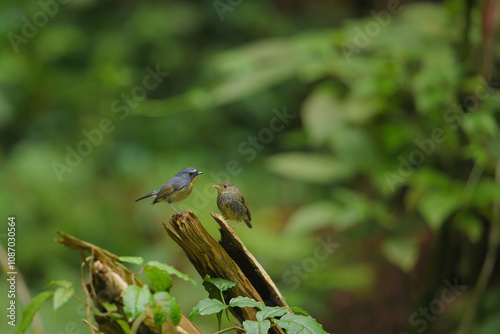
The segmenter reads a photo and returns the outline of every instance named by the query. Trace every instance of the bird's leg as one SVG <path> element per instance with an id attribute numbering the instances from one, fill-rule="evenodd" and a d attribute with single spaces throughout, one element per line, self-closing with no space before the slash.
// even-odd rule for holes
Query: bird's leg
<path id="1" fill-rule="evenodd" d="M 175 209 L 171 203 L 168 204 L 174 209 L 174 211 L 178 214 L 180 214 L 180 212 L 179 212 Z"/>

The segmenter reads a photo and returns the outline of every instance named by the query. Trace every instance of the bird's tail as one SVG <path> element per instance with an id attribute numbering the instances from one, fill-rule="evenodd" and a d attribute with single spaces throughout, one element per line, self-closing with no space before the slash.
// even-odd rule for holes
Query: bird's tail
<path id="1" fill-rule="evenodd" d="M 136 202 L 146 198 L 150 197 L 157 194 L 155 193 L 157 192 L 153 192 L 151 193 L 150 193 L 139 198 L 134 201 Z"/>
<path id="2" fill-rule="evenodd" d="M 250 228 L 252 228 L 252 223 L 251 225 L 250 220 L 246 219 L 244 219 L 245 224 Z"/>

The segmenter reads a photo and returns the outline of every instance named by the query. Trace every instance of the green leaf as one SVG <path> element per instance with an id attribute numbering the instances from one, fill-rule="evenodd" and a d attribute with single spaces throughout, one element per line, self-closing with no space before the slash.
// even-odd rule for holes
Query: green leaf
<path id="1" fill-rule="evenodd" d="M 112 303 L 103 302 L 102 304 L 106 310 L 106 312 L 112 313 L 110 312 L 116 312 L 118 309 L 116 304 Z"/>
<path id="2" fill-rule="evenodd" d="M 223 300 L 222 293 L 218 287 L 211 282 L 210 277 L 209 275 L 206 275 L 202 283 L 205 289 L 209 294 L 209 298 L 218 300 L 225 304 L 225 301 Z M 218 312 L 216 316 L 217 316 L 218 325 L 219 331 L 221 328 L 222 316 L 222 312 Z"/>
<path id="3" fill-rule="evenodd" d="M 334 200 L 332 204 L 335 214 L 335 218 L 333 222 L 336 229 L 341 230 L 349 228 L 366 221 L 369 219 L 376 219 L 380 214 L 380 210 L 377 210 L 376 202 L 367 198 L 360 193 L 344 187 L 339 186 L 334 189 L 332 193 Z"/>
<path id="4" fill-rule="evenodd" d="M 21 334 L 25 332 L 29 327 L 32 321 L 35 314 L 39 310 L 43 303 L 53 296 L 55 292 L 49 291 L 44 291 L 34 297 L 28 305 L 23 314 L 22 320 L 15 334 Z"/>
<path id="5" fill-rule="evenodd" d="M 125 316 L 119 313 L 115 312 L 112 312 L 108 314 L 109 317 L 112 321 L 125 318 Z"/>
<path id="6" fill-rule="evenodd" d="M 209 282 L 211 283 L 221 291 L 225 291 L 237 285 L 237 283 L 220 278 L 210 278 L 207 274 L 204 279 L 204 282 Z"/>
<path id="7" fill-rule="evenodd" d="M 307 316 L 309 316 L 309 313 L 301 308 L 299 307 L 291 307 L 290 309 L 295 313 L 301 313 Z"/>
<path id="8" fill-rule="evenodd" d="M 73 285 L 74 284 L 70 281 L 66 280 L 56 280 L 58 281 L 54 281 L 54 284 L 68 289 L 72 287 Z"/>
<path id="9" fill-rule="evenodd" d="M 144 267 L 144 271 L 146 276 L 151 283 L 153 290 L 158 291 L 168 291 L 171 287 L 173 282 L 169 274 L 165 271 L 157 267 L 153 267 L 148 264 Z"/>
<path id="10" fill-rule="evenodd" d="M 297 209 L 291 216 L 287 225 L 287 232 L 294 234 L 298 234 L 307 232 L 324 227 L 334 226 L 336 230 L 340 231 L 349 228 L 366 221 L 368 219 L 377 219 L 383 216 L 383 211 L 378 207 L 376 202 L 371 201 L 364 196 L 351 190 L 339 186 L 334 189 L 332 193 L 333 200 L 327 200 L 305 205 Z"/>
<path id="11" fill-rule="evenodd" d="M 117 305 L 112 303 L 108 303 L 104 302 L 103 305 L 105 307 L 106 311 L 109 315 L 109 318 L 112 320 L 123 319 L 124 317 L 125 316 L 119 313 L 118 314 L 118 309 Z"/>
<path id="12" fill-rule="evenodd" d="M 142 288 L 134 285 L 128 286 L 124 293 L 123 298 L 124 310 L 127 317 L 134 319 L 146 310 L 146 308 L 150 301 L 151 295 L 149 288 L 149 286 L 145 284 Z"/>
<path id="13" fill-rule="evenodd" d="M 124 256 L 120 256 L 118 259 L 120 262 L 127 263 L 135 264 L 139 266 L 141 266 L 141 265 L 143 262 L 144 261 L 142 257 Z"/>
<path id="14" fill-rule="evenodd" d="M 54 309 L 55 310 L 56 310 L 66 303 L 73 295 L 74 294 L 74 290 L 73 286 L 69 286 L 65 285 L 67 286 L 62 286 L 56 289 L 54 293 L 53 305 Z"/>
<path id="15" fill-rule="evenodd" d="M 163 310 L 161 305 L 156 305 L 152 307 L 151 311 L 153 312 L 153 316 L 155 327 L 159 327 L 168 320 L 168 314 Z"/>
<path id="16" fill-rule="evenodd" d="M 116 321 L 121 328 L 124 332 L 126 334 L 132 334 L 130 327 L 126 321 L 122 319 L 117 319 Z"/>
<path id="17" fill-rule="evenodd" d="M 43 288 L 47 288 L 56 285 L 69 289 L 71 286 L 72 288 L 73 283 L 67 280 L 55 280 L 57 281 L 52 281 Z"/>
<path id="18" fill-rule="evenodd" d="M 181 312 L 180 307 L 176 299 L 170 295 L 170 293 L 162 291 L 163 292 L 156 292 L 153 296 L 156 306 L 153 310 L 155 322 L 155 326 L 160 326 L 168 318 L 172 319 L 173 326 L 177 326 L 180 322 L 181 318 Z"/>
<path id="19" fill-rule="evenodd" d="M 237 296 L 239 297 L 232 298 L 229 303 L 229 306 L 234 307 L 241 307 L 239 308 L 248 307 L 255 307 L 261 309 L 262 309 L 266 306 L 260 302 L 256 301 L 255 300 L 248 297 Z"/>
<path id="20" fill-rule="evenodd" d="M 263 40 L 248 44 L 240 48 L 226 51 L 217 55 L 215 62 L 211 62 L 209 66 L 215 71 L 219 71 L 225 74 L 221 76 L 219 82 L 211 88 L 210 92 L 213 98 L 219 105 L 228 103 L 243 99 L 256 92 L 261 91 L 272 85 L 282 82 L 295 74 L 298 66 L 302 65 L 302 56 L 291 57 L 287 56 L 291 53 L 297 53 L 298 49 L 293 47 L 287 39 L 274 39 L 272 40 Z M 235 66 L 240 64 L 240 68 Z"/>
<path id="21" fill-rule="evenodd" d="M 418 205 L 419 210 L 431 228 L 436 230 L 440 228 L 443 222 L 447 219 L 450 214 L 458 208 L 462 200 L 462 193 L 454 191 L 440 191 L 436 190 L 428 193 L 423 196 Z"/>
<path id="22" fill-rule="evenodd" d="M 498 191 L 498 185 L 495 181 L 493 177 L 484 177 L 478 181 L 476 185 L 472 185 L 466 192 L 465 196 L 470 204 L 470 205 L 474 206 L 483 210 L 488 210 L 492 203 L 500 200 L 500 191 Z"/>
<path id="23" fill-rule="evenodd" d="M 214 284 L 210 281 L 210 276 L 206 275 L 203 280 L 202 284 L 205 289 L 209 294 L 209 298 L 214 299 L 218 299 L 223 303 L 220 289 Z"/>
<path id="24" fill-rule="evenodd" d="M 483 136 L 487 134 L 492 138 L 496 138 L 499 129 L 496 124 L 495 117 L 491 114 L 484 112 L 473 112 L 466 115 L 468 116 L 464 118 L 462 125 L 463 128 L 470 138 L 478 137 Z"/>
<path id="25" fill-rule="evenodd" d="M 245 320 L 243 323 L 243 329 L 244 327 L 246 333 L 249 334 L 266 334 L 270 328 L 271 324 L 268 320 L 262 321 L 257 321 Z"/>
<path id="26" fill-rule="evenodd" d="M 323 144 L 331 135 L 333 130 L 338 123 L 344 122 L 346 118 L 344 113 L 341 111 L 344 109 L 341 103 L 327 90 L 323 88 L 320 88 L 312 93 L 305 101 L 302 106 L 302 118 L 305 130 L 314 144 Z"/>
<path id="27" fill-rule="evenodd" d="M 422 189 L 426 191 L 445 189 L 452 187 L 455 188 L 452 190 L 457 190 L 457 185 L 453 183 L 453 181 L 448 174 L 442 171 L 428 167 L 424 166 L 416 170 L 410 179 L 411 187 Z"/>
<path id="28" fill-rule="evenodd" d="M 286 314 L 280 319 L 275 320 L 276 324 L 287 331 L 287 333 L 302 334 L 328 334 L 323 329 L 321 325 L 317 323 L 315 319 L 309 316 L 305 316 L 293 314 Z"/>
<path id="29" fill-rule="evenodd" d="M 190 281 L 193 285 L 197 286 L 196 282 L 187 275 L 179 271 L 173 267 L 169 265 L 156 261 L 151 261 L 147 263 L 152 267 L 156 267 L 166 272 L 171 275 L 174 275 L 186 281 Z"/>
<path id="30" fill-rule="evenodd" d="M 483 226 L 478 216 L 470 212 L 460 212 L 454 217 L 454 221 L 458 229 L 462 230 L 467 236 L 472 243 L 476 243 L 479 241 L 483 231 Z"/>
<path id="31" fill-rule="evenodd" d="M 227 308 L 228 306 L 223 304 L 221 301 L 214 299 L 207 298 L 202 300 L 193 308 L 193 309 L 189 316 L 190 319 L 193 319 L 197 314 L 205 315 L 217 313 Z"/>
<path id="32" fill-rule="evenodd" d="M 261 321 L 265 319 L 270 318 L 280 317 L 287 313 L 290 309 L 289 307 L 277 307 L 279 306 L 271 307 L 265 306 L 262 310 L 262 311 L 257 312 L 256 316 L 257 320 Z"/>
<path id="33" fill-rule="evenodd" d="M 299 153 L 284 153 L 275 155 L 267 159 L 267 165 L 270 170 L 276 174 L 296 180 L 321 184 L 347 178 L 353 174 L 353 170 L 342 162 L 329 155 L 323 154 Z"/>
<path id="34" fill-rule="evenodd" d="M 305 205 L 300 207 L 293 213 L 288 222 L 286 229 L 288 233 L 295 234 L 300 234 L 312 231 L 332 224 L 336 217 L 335 212 L 334 205 L 331 200 L 329 201 L 319 202 Z"/>
<path id="35" fill-rule="evenodd" d="M 365 128 L 351 124 L 338 124 L 330 135 L 330 147 L 333 152 L 335 152 L 335 157 L 351 168 L 355 171 L 373 171 L 374 167 L 378 164 L 380 158 L 376 154 L 377 150 L 375 147 L 373 140 Z M 356 154 L 352 154 L 352 152 L 356 152 Z"/>
<path id="36" fill-rule="evenodd" d="M 418 258 L 418 246 L 415 240 L 411 238 L 405 238 L 400 237 L 394 238 L 386 239 L 382 247 L 382 251 L 386 258 L 391 262 L 403 270 L 403 271 L 408 272 L 414 267 Z"/>

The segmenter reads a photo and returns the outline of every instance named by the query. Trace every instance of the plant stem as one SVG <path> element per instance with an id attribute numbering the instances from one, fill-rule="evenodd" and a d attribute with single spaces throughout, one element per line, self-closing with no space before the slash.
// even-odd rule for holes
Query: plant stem
<path id="1" fill-rule="evenodd" d="M 101 334 L 103 333 L 90 322 L 85 319 L 82 319 L 83 322 L 88 325 L 92 332 L 96 331 L 97 333 Z"/>
<path id="2" fill-rule="evenodd" d="M 91 313 L 90 309 L 91 305 L 91 297 L 86 285 L 84 275 L 85 275 L 84 270 L 86 263 L 87 262 L 82 262 L 81 267 L 81 281 L 82 287 L 86 295 L 87 300 L 86 305 L 86 311 L 87 319 L 86 319 L 88 323 L 91 323 Z M 95 333 L 92 327 L 89 326 L 90 329 L 92 334 L 94 334 Z M 89 270 L 91 276 L 91 266 L 89 263 Z M 90 277 L 90 283 L 89 283 L 92 287 L 92 280 Z"/>
<path id="3" fill-rule="evenodd" d="M 216 332 L 213 334 L 218 334 L 230 331 L 231 330 L 241 329 L 241 327 L 237 326 L 232 326 L 234 327 L 230 327 Z"/>
<path id="4" fill-rule="evenodd" d="M 465 314 L 458 330 L 458 334 L 468 334 L 475 317 L 479 301 L 484 293 L 493 270 L 496 261 L 499 244 L 500 230 L 500 200 L 494 200 L 492 218 L 488 243 L 488 247 L 485 259 L 470 302 L 466 310 Z M 497 160 L 495 175 L 495 182 L 500 186 L 500 156 Z"/>
<path id="5" fill-rule="evenodd" d="M 132 327 L 131 328 L 131 332 L 132 334 L 136 334 L 139 328 L 139 327 L 144 320 L 145 320 L 147 316 L 146 312 L 144 312 L 140 314 L 133 323 Z"/>

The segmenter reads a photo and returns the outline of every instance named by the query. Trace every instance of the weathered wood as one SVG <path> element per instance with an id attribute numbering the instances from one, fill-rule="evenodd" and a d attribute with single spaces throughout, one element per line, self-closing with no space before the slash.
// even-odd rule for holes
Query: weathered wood
<path id="1" fill-rule="evenodd" d="M 58 231 L 59 235 L 63 238 L 55 241 L 69 248 L 79 251 L 82 259 L 88 267 L 91 277 L 90 281 L 86 286 L 89 294 L 96 308 L 102 312 L 106 312 L 103 306 L 104 302 L 115 304 L 118 308 L 118 312 L 125 317 L 123 309 L 122 297 L 125 290 L 131 283 L 142 287 L 143 283 L 140 280 L 134 277 L 132 272 L 116 261 L 118 256 L 108 251 L 90 243 L 81 240 L 65 233 Z M 169 322 L 164 323 L 161 329 L 161 333 L 171 333 L 182 334 L 186 333 L 195 334 L 201 334 L 201 331 L 182 313 L 181 322 L 175 329 Z M 116 322 L 111 320 L 106 316 L 96 316 L 93 316 L 99 325 L 99 329 L 102 333 L 111 334 L 120 334 L 124 332 Z M 146 317 L 137 332 L 141 334 L 160 333 L 160 329 L 155 327 L 152 317 Z M 86 258 L 85 253 L 91 254 Z"/>
<path id="2" fill-rule="evenodd" d="M 173 215 L 170 220 L 171 228 L 163 224 L 168 234 L 182 249 L 202 277 L 206 275 L 225 279 L 238 283 L 235 287 L 227 291 L 227 302 L 232 298 L 239 296 L 245 296 L 264 303 L 269 306 L 288 306 L 272 280 L 263 268 L 245 246 L 235 231 L 221 215 L 211 212 L 212 216 L 218 224 L 221 235 L 221 239 L 218 243 L 208 232 L 192 211 L 186 211 L 179 214 Z M 118 256 L 97 246 L 78 239 L 62 232 L 58 232 L 63 239 L 57 241 L 65 246 L 80 252 L 82 260 L 88 265 L 91 273 L 91 282 L 88 286 L 92 300 L 97 308 L 104 311 L 102 303 L 107 302 L 117 304 L 119 312 L 123 314 L 123 307 L 121 298 L 126 287 L 131 284 L 143 285 L 127 268 L 117 262 Z M 162 327 L 162 333 L 184 333 L 197 334 L 202 332 L 183 314 L 180 325 L 175 328 L 168 324 Z M 100 331 L 104 333 L 124 333 L 118 325 L 105 317 L 95 316 Z M 232 313 L 238 321 L 256 320 L 257 308 L 229 308 Z M 140 327 L 137 333 L 158 333 L 158 329 L 152 325 L 152 319 L 146 318 Z M 274 334 L 285 334 L 281 328 L 273 326 L 268 332 Z M 88 252 L 91 256 L 87 258 L 84 254 Z"/>
<path id="3" fill-rule="evenodd" d="M 235 231 L 221 215 L 211 212 L 212 216 L 220 226 L 221 238 L 219 242 L 229 255 L 236 263 L 250 281 L 261 297 L 267 306 L 279 306 L 288 307 L 288 306 L 283 297 L 270 277 L 264 269 L 251 253 L 247 249 Z"/>
<path id="4" fill-rule="evenodd" d="M 227 302 L 232 298 L 239 296 L 248 297 L 271 306 L 288 306 L 269 276 L 246 248 L 230 225 L 219 214 L 211 213 L 213 217 L 220 226 L 221 236 L 221 243 L 217 242 L 207 231 L 194 213 L 189 210 L 172 216 L 170 220 L 171 227 L 163 224 L 169 236 L 181 247 L 202 278 L 208 275 L 213 278 L 221 278 L 238 283 L 235 287 L 227 291 Z M 256 320 L 257 308 L 229 308 L 237 320 L 241 323 L 245 320 Z M 273 326 L 268 332 L 275 334 L 285 334 L 281 328 Z"/>

